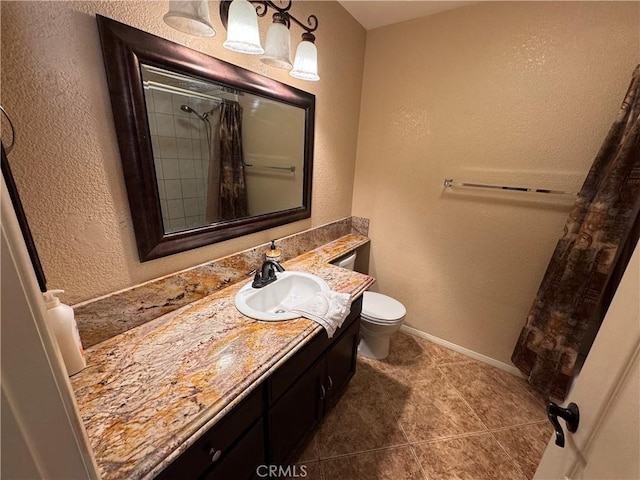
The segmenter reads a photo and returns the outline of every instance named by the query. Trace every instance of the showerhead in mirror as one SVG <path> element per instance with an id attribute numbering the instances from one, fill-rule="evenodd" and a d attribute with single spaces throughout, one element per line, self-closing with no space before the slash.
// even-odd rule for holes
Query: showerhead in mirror
<path id="1" fill-rule="evenodd" d="M 181 110 L 187 113 L 192 113 L 198 116 L 202 121 L 206 121 L 207 120 L 208 112 L 203 114 L 200 114 L 194 110 L 194 109 L 187 105 L 184 104 L 180 106 Z"/>

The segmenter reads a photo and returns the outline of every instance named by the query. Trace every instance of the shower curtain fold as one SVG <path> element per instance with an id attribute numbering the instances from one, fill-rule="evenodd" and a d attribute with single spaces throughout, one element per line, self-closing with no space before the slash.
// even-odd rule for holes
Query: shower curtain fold
<path id="1" fill-rule="evenodd" d="M 242 142 L 242 107 L 237 103 L 225 103 L 221 105 L 220 134 L 220 214 L 221 220 L 227 220 L 245 217 L 248 215 L 248 202 L 246 188 L 244 162 Z"/>
<path id="2" fill-rule="evenodd" d="M 209 163 L 207 177 L 207 185 L 206 208 L 205 212 L 207 223 L 219 222 L 220 218 L 220 172 L 221 168 L 220 163 L 220 119 L 221 107 L 218 105 L 211 109 L 209 116 L 207 117 L 209 132 L 208 136 L 209 158 Z"/>
<path id="3" fill-rule="evenodd" d="M 576 371 L 576 363 L 585 341 L 592 340 L 590 333 L 597 331 L 612 298 L 616 278 L 620 276 L 616 271 L 624 268 L 629 259 L 620 254 L 627 251 L 630 243 L 636 244 L 639 229 L 638 214 L 640 207 L 640 64 L 633 73 L 632 80 L 618 115 L 594 161 L 565 225 L 563 235 L 558 242 L 512 356 L 512 361 L 528 378 L 533 387 L 547 397 L 563 400 L 567 394 Z"/>

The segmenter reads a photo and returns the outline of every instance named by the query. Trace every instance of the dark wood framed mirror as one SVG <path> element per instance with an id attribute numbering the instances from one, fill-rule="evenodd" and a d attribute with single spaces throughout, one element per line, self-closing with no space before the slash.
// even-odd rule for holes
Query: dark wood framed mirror
<path id="1" fill-rule="evenodd" d="M 255 232 L 310 217 L 311 208 L 315 100 L 314 95 L 102 16 L 96 15 L 125 180 L 140 260 L 145 261 Z"/>

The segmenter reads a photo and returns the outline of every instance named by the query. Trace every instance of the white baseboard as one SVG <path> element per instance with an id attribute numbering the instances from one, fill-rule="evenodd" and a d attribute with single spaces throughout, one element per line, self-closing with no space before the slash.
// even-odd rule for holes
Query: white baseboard
<path id="1" fill-rule="evenodd" d="M 401 331 L 420 337 L 471 358 L 503 370 L 520 377 L 524 378 L 523 374 L 515 366 L 504 363 L 450 342 L 405 325 L 402 325 Z"/>

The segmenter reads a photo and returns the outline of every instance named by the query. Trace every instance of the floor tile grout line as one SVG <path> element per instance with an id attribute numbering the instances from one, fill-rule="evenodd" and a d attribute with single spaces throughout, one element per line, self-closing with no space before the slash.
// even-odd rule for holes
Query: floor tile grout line
<path id="1" fill-rule="evenodd" d="M 314 446 L 315 457 L 319 462 L 320 458 L 320 454 L 319 447 L 316 435 L 315 434 L 317 430 L 318 430 L 320 425 L 318 423 L 312 433 L 312 437 L 311 441 L 313 442 Z"/>
<path id="2" fill-rule="evenodd" d="M 395 410 L 391 404 L 391 408 L 392 414 L 393 414 L 397 424 L 399 427 L 404 437 L 408 444 L 410 444 L 411 443 L 408 435 L 406 432 L 404 427 L 401 422 L 398 414 L 396 414 Z"/>
<path id="3" fill-rule="evenodd" d="M 320 428 L 320 424 L 316 425 L 315 430 L 317 430 L 312 433 L 313 437 L 312 440 L 314 444 L 315 448 L 315 452 L 318 464 L 319 471 L 320 475 L 320 480 L 324 480 L 325 474 L 324 476 L 324 471 L 321 460 L 320 459 L 320 451 L 318 443 L 317 438 L 315 435 L 316 431 Z"/>
<path id="4" fill-rule="evenodd" d="M 451 361 L 440 362 L 436 362 L 434 363 L 438 366 L 444 366 L 455 365 L 463 363 L 472 363 L 470 362 L 474 359 L 465 359 L 461 360 Z"/>
<path id="5" fill-rule="evenodd" d="M 463 394 L 449 378 L 445 371 L 444 371 L 438 366 L 436 366 L 440 372 L 445 378 L 445 379 L 457 393 L 463 401 L 467 406 L 473 413 L 477 418 L 485 429 L 486 431 L 490 431 L 488 427 L 481 417 L 467 400 Z"/>
<path id="6" fill-rule="evenodd" d="M 341 454 L 326 457 L 319 460 L 321 462 L 328 460 L 330 460 L 347 457 L 363 454 L 395 449 L 410 446 L 410 443 L 404 443 L 400 444 L 388 446 L 365 450 L 360 450 L 360 451 Z"/>
<path id="7" fill-rule="evenodd" d="M 424 441 L 422 442 L 429 442 L 477 434 L 486 433 L 491 430 L 481 418 L 473 407 L 469 403 L 463 394 L 449 378 L 447 374 L 439 368 L 439 364 L 435 362 L 433 358 L 426 356 L 426 359 L 431 360 L 431 365 L 437 369 L 443 376 L 445 381 L 452 388 L 467 407 L 478 420 L 483 429 L 477 431 L 441 437 Z M 409 444 L 421 443 L 420 442 L 412 442 L 401 422 L 400 415 L 389 400 L 389 397 L 385 388 L 382 388 L 385 398 L 390 405 L 393 414 Z M 411 382 L 411 386 L 421 386 L 421 381 Z M 369 365 L 377 371 L 383 373 L 385 373 L 375 368 L 375 363 L 370 361 Z M 463 363 L 467 361 L 461 361 L 459 362 L 448 362 L 447 365 Z"/>
<path id="8" fill-rule="evenodd" d="M 318 461 L 322 462 L 328 460 L 345 457 L 387 449 L 407 446 L 410 444 L 409 440 L 401 424 L 397 415 L 392 407 L 392 403 L 384 387 L 381 383 L 374 379 L 382 391 L 383 396 L 383 400 L 393 416 L 393 418 L 402 433 L 403 441 L 402 443 L 380 447 L 372 449 L 362 450 L 324 457 L 321 455 L 319 443 L 317 443 Z M 380 373 L 382 372 L 373 366 L 373 361 L 367 361 L 363 363 L 370 365 L 368 366 L 374 369 Z M 356 372 L 358 371 L 356 367 Z"/>
<path id="9" fill-rule="evenodd" d="M 409 444 L 410 440 L 408 436 L 401 423 L 399 415 L 394 407 L 386 388 L 379 381 L 378 384 L 380 386 L 384 396 L 384 399 L 388 406 L 395 420 L 398 425 L 407 444 Z M 371 364 L 370 364 L 377 372 L 382 373 Z"/>
<path id="10" fill-rule="evenodd" d="M 446 372 L 441 369 L 439 364 L 435 365 L 448 383 L 449 383 L 462 399 L 464 403 L 468 406 L 474 414 L 478 418 L 485 429 L 485 431 L 475 432 L 471 433 L 439 438 L 422 442 L 415 442 L 410 445 L 415 445 L 431 443 L 453 439 L 467 437 L 484 434 L 488 433 L 498 444 L 511 463 L 516 467 L 517 471 L 521 474 L 523 479 L 528 478 L 520 466 L 509 454 L 493 433 L 495 431 L 502 431 L 514 428 L 545 423 L 540 421 L 526 423 L 492 429 L 490 429 L 467 400 L 463 394 L 450 379 Z"/>
<path id="11" fill-rule="evenodd" d="M 382 451 L 397 450 L 401 448 L 408 448 L 412 456 L 419 468 L 422 475 L 425 480 L 431 480 L 427 474 L 418 458 L 412 444 L 408 444 L 377 448 L 378 449 L 373 449 L 346 454 L 339 455 L 319 460 L 321 472 L 321 478 L 324 474 L 323 462 L 337 459 L 350 457 L 370 453 L 380 452 Z"/>
<path id="12" fill-rule="evenodd" d="M 522 469 L 518 462 L 517 463 L 513 457 L 508 453 L 506 449 L 495 435 L 493 435 L 493 432 L 488 432 L 491 436 L 497 443 L 506 456 L 521 474 L 523 479 L 527 479 L 528 478 L 524 471 Z"/>
<path id="13" fill-rule="evenodd" d="M 325 479 L 325 475 L 324 468 L 322 460 L 321 461 L 319 458 L 318 463 L 320 474 L 320 480 L 324 480 Z"/>
<path id="14" fill-rule="evenodd" d="M 446 374 L 439 369 L 437 363 L 431 361 L 431 365 L 437 369 L 443 376 L 445 381 L 451 386 L 463 402 L 476 417 L 483 428 L 484 429 L 471 432 L 465 432 L 461 434 L 450 435 L 436 438 L 424 441 L 412 441 L 406 431 L 401 420 L 400 415 L 389 399 L 389 395 L 383 385 L 381 385 L 384 396 L 391 408 L 392 413 L 405 438 L 409 445 L 461 437 L 489 432 L 488 428 L 476 412 L 466 400 L 462 394 L 449 379 Z M 422 383 L 419 381 L 416 383 L 412 382 L 411 386 L 418 386 Z M 378 372 L 383 373 L 379 370 L 375 369 L 373 362 L 369 364 Z M 428 360 L 434 360 L 430 356 Z"/>
<path id="15" fill-rule="evenodd" d="M 548 425 L 548 421 L 537 421 L 533 422 L 529 422 L 516 424 L 508 426 L 492 428 L 491 428 L 487 431 L 494 432 L 498 432 L 511 429 L 529 426 L 534 425 Z"/>
<path id="16" fill-rule="evenodd" d="M 490 432 L 486 428 L 484 424 L 482 424 L 484 430 L 479 430 L 449 435 L 442 436 L 429 439 L 425 440 L 419 440 L 413 441 L 407 438 L 409 445 L 417 445 L 427 443 L 431 443 L 443 440 L 447 440 L 469 436 L 484 434 Z M 401 428 L 405 429 L 404 428 L 401 423 Z"/>
<path id="17" fill-rule="evenodd" d="M 490 433 L 490 432 L 486 430 L 471 432 L 453 435 L 418 441 L 409 443 L 412 445 L 422 445 L 440 442 L 443 441 L 447 441 L 456 439 L 484 435 Z"/>
<path id="18" fill-rule="evenodd" d="M 502 451 L 507 457 L 510 462 L 516 467 L 517 471 L 521 474 L 524 479 L 528 478 L 520 466 L 511 456 L 500 442 L 493 434 L 493 432 L 489 431 L 480 431 L 478 432 L 468 433 L 423 441 L 416 442 L 412 442 L 409 446 L 413 449 L 413 447 L 418 446 L 437 443 L 442 442 L 458 439 L 486 435 L 490 435 L 493 440 L 497 442 L 500 447 Z"/>
<path id="19" fill-rule="evenodd" d="M 487 430 L 487 431 L 491 431 L 510 428 L 528 425 L 540 423 L 545 423 L 545 421 L 539 420 L 514 424 L 512 425 L 501 427 L 490 427 L 484 422 L 480 416 L 467 400 L 464 395 L 455 385 L 449 378 L 446 372 L 439 368 L 440 371 L 459 394 L 463 399 L 467 405 L 474 413 L 480 420 Z"/>
<path id="20" fill-rule="evenodd" d="M 420 470 L 424 479 L 425 480 L 430 480 L 429 476 L 423 466 L 419 459 L 415 450 L 411 444 L 409 446 L 410 451 Z"/>
<path id="21" fill-rule="evenodd" d="M 453 365 L 461 363 L 479 363 L 492 368 L 496 369 L 497 367 L 480 362 L 470 357 L 467 360 L 457 361 L 438 363 L 438 366 L 444 366 Z M 526 391 L 527 396 L 532 397 L 538 404 L 541 400 L 546 403 L 546 401 L 536 394 L 536 392 L 530 387 L 526 381 L 526 379 L 521 378 L 520 379 L 527 383 L 525 393 Z M 501 371 L 510 375 L 518 379 L 519 377 L 503 370 Z"/>
<path id="22" fill-rule="evenodd" d="M 538 396 L 531 388 L 527 388 L 527 392 L 530 396 L 534 398 L 535 401 L 539 403 L 540 401 L 544 402 L 544 404 L 543 409 L 544 407 L 545 409 L 549 402 L 549 400 L 545 400 L 541 397 Z M 527 387 L 529 387 L 529 385 L 527 382 Z"/>

